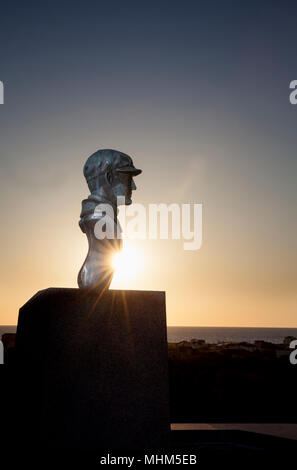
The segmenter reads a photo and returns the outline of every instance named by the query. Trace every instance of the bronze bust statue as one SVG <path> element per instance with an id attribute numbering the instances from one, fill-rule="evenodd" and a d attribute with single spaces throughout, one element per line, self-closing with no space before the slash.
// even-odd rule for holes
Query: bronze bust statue
<path id="1" fill-rule="evenodd" d="M 82 201 L 82 209 L 79 224 L 82 231 L 87 235 L 89 247 L 87 256 L 78 275 L 78 284 L 80 288 L 94 288 L 101 292 L 108 288 L 111 282 L 113 275 L 113 269 L 111 263 L 113 255 L 122 248 L 122 240 L 119 236 L 119 224 L 117 218 L 117 208 L 119 204 L 131 205 L 132 191 L 137 188 L 132 177 L 140 174 L 142 170 L 135 168 L 131 157 L 119 151 L 108 149 L 103 149 L 96 152 L 89 157 L 84 166 L 83 171 L 91 194 L 86 199 Z M 98 237 L 96 235 L 96 224 L 106 218 L 106 209 L 114 224 L 114 237 L 110 238 L 108 234 Z"/>

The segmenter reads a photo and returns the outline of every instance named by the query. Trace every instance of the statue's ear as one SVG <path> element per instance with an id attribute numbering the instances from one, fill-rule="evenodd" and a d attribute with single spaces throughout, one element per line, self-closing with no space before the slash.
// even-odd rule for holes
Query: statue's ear
<path id="1" fill-rule="evenodd" d="M 112 169 L 111 165 L 107 165 L 109 166 L 106 168 L 105 176 L 106 182 L 110 185 L 112 185 L 113 180 L 113 176 Z"/>

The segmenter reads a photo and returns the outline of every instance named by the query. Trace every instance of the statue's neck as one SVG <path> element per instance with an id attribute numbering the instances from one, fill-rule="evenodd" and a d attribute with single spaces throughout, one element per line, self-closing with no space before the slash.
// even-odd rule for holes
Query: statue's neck
<path id="1" fill-rule="evenodd" d="M 102 204 L 108 204 L 112 206 L 115 216 L 116 217 L 118 211 L 117 207 L 117 203 L 115 198 L 110 199 L 112 198 L 106 196 L 102 191 L 94 191 L 93 193 L 88 196 L 88 200 L 93 201 L 97 204 L 95 205 Z"/>

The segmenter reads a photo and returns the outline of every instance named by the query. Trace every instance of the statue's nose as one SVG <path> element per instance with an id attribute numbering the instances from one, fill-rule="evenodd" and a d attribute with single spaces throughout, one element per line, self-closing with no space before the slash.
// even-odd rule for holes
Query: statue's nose
<path id="1" fill-rule="evenodd" d="M 133 177 L 132 179 L 131 188 L 132 190 L 136 190 L 137 188 L 135 184 Z"/>

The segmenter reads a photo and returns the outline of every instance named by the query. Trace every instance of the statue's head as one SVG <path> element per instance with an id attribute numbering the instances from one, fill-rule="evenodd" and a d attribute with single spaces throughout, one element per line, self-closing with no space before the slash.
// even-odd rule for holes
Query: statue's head
<path id="1" fill-rule="evenodd" d="M 131 157 L 121 152 L 110 149 L 102 149 L 104 150 L 99 150 L 90 156 L 85 163 L 83 171 L 89 188 L 91 193 L 101 196 L 109 201 L 113 204 L 116 204 L 117 197 L 121 196 L 125 198 L 125 204 L 128 205 L 132 203 L 131 194 L 136 188 L 133 177 L 138 175 L 143 171 L 135 168 Z"/>

